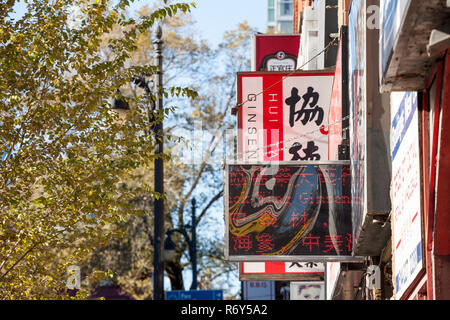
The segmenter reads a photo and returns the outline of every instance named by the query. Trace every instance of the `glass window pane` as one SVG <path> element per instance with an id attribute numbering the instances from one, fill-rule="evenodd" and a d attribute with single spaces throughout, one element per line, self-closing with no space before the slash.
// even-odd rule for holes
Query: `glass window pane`
<path id="1" fill-rule="evenodd" d="M 275 18 L 274 9 L 268 9 L 268 21 L 271 22 L 275 21 Z"/>
<path id="2" fill-rule="evenodd" d="M 274 0 L 268 0 L 268 8 L 273 8 L 274 6 Z"/>
<path id="3" fill-rule="evenodd" d="M 282 16 L 292 16 L 293 14 L 293 5 L 292 1 L 283 1 L 281 0 L 279 3 L 279 15 Z"/>
<path id="4" fill-rule="evenodd" d="M 292 21 L 280 21 L 278 27 L 279 25 L 279 31 L 283 33 L 292 33 L 293 26 L 292 25 Z"/>

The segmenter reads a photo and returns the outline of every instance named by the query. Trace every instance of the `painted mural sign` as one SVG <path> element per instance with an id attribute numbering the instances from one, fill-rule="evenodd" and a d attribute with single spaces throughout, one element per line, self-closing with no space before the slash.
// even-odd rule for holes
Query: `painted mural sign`
<path id="1" fill-rule="evenodd" d="M 350 169 L 348 164 L 324 163 L 281 162 L 275 165 L 267 162 L 256 164 L 241 163 L 227 164 L 225 182 L 226 246 L 225 255 L 228 261 L 281 261 L 285 262 L 310 261 L 336 261 L 355 260 L 351 257 L 352 247 L 350 196 Z"/>
<path id="2" fill-rule="evenodd" d="M 290 282 L 290 300 L 325 300 L 325 286 L 324 282 L 312 282 L 303 281 L 299 282 Z"/>
<path id="3" fill-rule="evenodd" d="M 417 92 L 392 92 L 391 97 L 391 112 L 392 118 L 391 139 L 392 161 L 392 220 L 393 276 L 396 298 L 400 300 L 405 291 L 409 287 L 423 267 L 422 232 L 422 217 L 420 184 L 421 178 L 420 167 L 418 109 Z"/>
<path id="4" fill-rule="evenodd" d="M 334 73 L 309 73 L 301 72 L 292 74 L 269 72 L 252 72 L 250 73 L 238 73 L 238 105 L 242 104 L 238 118 L 238 136 L 240 159 L 254 161 L 297 161 L 328 160 L 328 119 Z"/>

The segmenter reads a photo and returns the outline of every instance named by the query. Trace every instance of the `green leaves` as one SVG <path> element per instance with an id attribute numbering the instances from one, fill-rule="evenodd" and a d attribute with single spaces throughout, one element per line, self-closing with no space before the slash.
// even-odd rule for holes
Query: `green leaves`
<path id="1" fill-rule="evenodd" d="M 146 108 L 148 101 L 145 97 L 129 97 L 136 106 L 123 119 L 111 111 L 112 97 L 116 89 L 128 83 L 132 76 L 139 73 L 156 74 L 157 66 L 137 63 L 130 58 L 138 48 L 137 41 L 144 31 L 162 19 L 169 18 L 178 12 L 189 12 L 190 5 L 178 4 L 164 6 L 140 21 L 128 19 L 124 13 L 132 1 L 121 0 L 116 6 L 108 0 L 91 1 L 65 0 L 57 1 L 29 0 L 27 14 L 13 23 L 6 16 L 15 1 L 9 1 L 8 6 L 0 8 L 0 72 L 2 76 L 0 83 L 0 160 L 0 215 L 0 299 L 65 298 L 66 268 L 72 264 L 81 265 L 91 250 L 106 243 L 116 232 L 107 228 L 113 224 L 125 221 L 132 215 L 141 215 L 142 211 L 131 204 L 137 193 L 144 192 L 152 196 L 152 180 L 146 180 L 138 188 L 124 189 L 119 186 L 141 167 L 149 165 L 155 156 L 153 142 L 147 133 L 150 125 Z M 187 88 L 168 89 L 167 94 L 195 98 L 195 92 Z M 77 26 L 68 23 L 69 9 L 74 6 L 81 8 Z M 174 110 L 166 107 L 164 115 L 168 116 Z M 88 288 L 83 286 L 82 293 L 86 293 Z"/>

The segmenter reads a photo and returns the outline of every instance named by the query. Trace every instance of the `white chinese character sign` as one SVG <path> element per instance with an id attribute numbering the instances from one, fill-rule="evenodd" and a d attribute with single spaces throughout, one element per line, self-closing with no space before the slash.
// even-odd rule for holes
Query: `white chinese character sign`
<path id="1" fill-rule="evenodd" d="M 280 73 L 272 72 L 240 72 L 237 78 L 238 105 L 241 105 L 238 116 L 238 135 L 240 159 L 252 161 L 269 161 L 328 160 L 328 121 L 334 73 L 313 72 Z"/>

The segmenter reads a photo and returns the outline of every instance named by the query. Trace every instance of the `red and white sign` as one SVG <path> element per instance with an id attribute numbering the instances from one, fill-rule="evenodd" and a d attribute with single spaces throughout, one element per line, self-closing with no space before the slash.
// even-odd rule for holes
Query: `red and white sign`
<path id="1" fill-rule="evenodd" d="M 317 262 L 243 262 L 241 271 L 243 275 L 260 274 L 323 274 L 325 269 L 324 264 Z"/>
<path id="2" fill-rule="evenodd" d="M 247 161 L 267 161 L 328 160 L 328 127 L 329 111 L 334 73 L 308 72 L 289 73 L 259 72 L 240 72 L 237 80 L 238 92 L 238 99 L 237 104 L 241 106 L 238 118 L 238 133 L 240 158 Z"/>

